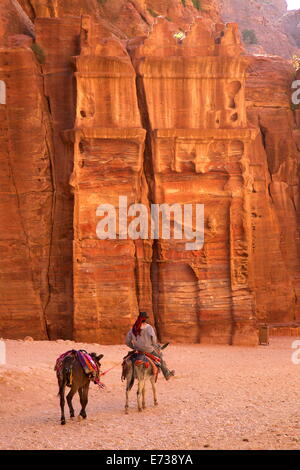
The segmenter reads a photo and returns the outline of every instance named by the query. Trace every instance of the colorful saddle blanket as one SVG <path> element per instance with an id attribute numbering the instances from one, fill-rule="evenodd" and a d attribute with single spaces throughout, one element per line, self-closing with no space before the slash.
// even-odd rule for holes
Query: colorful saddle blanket
<path id="1" fill-rule="evenodd" d="M 158 357 L 150 353 L 139 351 L 130 351 L 123 359 L 122 368 L 122 372 L 121 381 L 125 380 L 127 371 L 126 360 L 131 360 L 133 364 L 140 365 L 144 365 L 145 368 L 149 368 L 151 365 L 153 372 L 154 377 L 155 375 L 155 381 L 157 381 L 158 373 L 160 369 L 161 365 L 161 359 Z"/>
<path id="2" fill-rule="evenodd" d="M 160 358 L 150 353 L 140 351 L 136 351 L 132 356 L 132 361 L 133 359 L 136 364 L 144 364 L 145 367 L 148 368 L 152 361 L 156 366 L 160 367 L 161 363 L 161 362 Z"/>
<path id="3" fill-rule="evenodd" d="M 63 362 L 66 357 L 72 357 L 75 359 L 77 359 L 86 375 L 97 384 L 100 388 L 104 388 L 104 384 L 100 380 L 100 370 L 98 365 L 92 358 L 85 350 L 71 350 L 59 356 L 56 362 L 54 369 L 57 373 L 57 376 L 61 371 L 63 366 Z"/>
<path id="4" fill-rule="evenodd" d="M 87 352 L 82 350 L 78 350 L 80 351 L 77 351 L 77 358 L 81 365 L 84 371 L 87 375 L 98 376 L 99 374 L 99 368 L 97 364 Z"/>

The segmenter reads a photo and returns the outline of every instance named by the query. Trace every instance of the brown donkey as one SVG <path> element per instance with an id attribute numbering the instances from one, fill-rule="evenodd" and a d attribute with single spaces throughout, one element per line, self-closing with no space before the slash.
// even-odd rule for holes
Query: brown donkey
<path id="1" fill-rule="evenodd" d="M 58 372 L 57 370 L 57 375 L 59 390 L 58 395 L 60 396 L 61 418 L 61 425 L 67 424 L 64 413 L 65 397 L 65 387 L 67 386 L 72 387 L 66 397 L 70 412 L 70 418 L 74 418 L 74 409 L 72 405 L 72 400 L 75 394 L 78 392 L 80 397 L 81 409 L 79 416 L 85 419 L 87 417 L 86 408 L 88 401 L 88 396 L 90 381 L 95 379 L 93 377 L 89 377 L 84 371 L 79 361 L 75 355 L 71 356 L 67 355 L 62 362 L 62 366 Z M 100 365 L 101 367 L 100 361 L 104 354 L 97 356 L 96 352 L 89 354 L 98 367 L 100 372 Z"/>
<path id="2" fill-rule="evenodd" d="M 138 381 L 137 397 L 138 411 L 140 412 L 146 408 L 145 396 L 146 394 L 146 382 L 149 380 L 151 384 L 153 393 L 154 405 L 157 406 L 158 404 L 156 389 L 156 383 L 157 375 L 155 372 L 156 367 L 153 363 L 150 358 L 146 357 L 150 363 L 150 367 L 146 367 L 144 363 L 138 363 L 142 361 L 131 359 L 130 356 L 125 358 L 123 365 L 123 371 L 122 378 L 126 380 L 126 392 L 125 413 L 128 414 L 129 402 L 129 393 L 132 388 L 134 384 L 135 379 L 139 380 Z M 160 355 L 161 359 L 162 357 L 161 350 L 165 349 L 169 343 L 167 343 L 162 346 L 158 346 Z"/>

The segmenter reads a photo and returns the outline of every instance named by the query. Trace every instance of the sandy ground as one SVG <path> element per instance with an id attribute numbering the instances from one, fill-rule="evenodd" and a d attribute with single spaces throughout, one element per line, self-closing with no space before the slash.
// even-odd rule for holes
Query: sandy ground
<path id="1" fill-rule="evenodd" d="M 0 449 L 205 449 L 300 449 L 300 365 L 294 365 L 291 360 L 293 338 L 273 338 L 270 345 L 256 348 L 205 345 L 170 345 L 165 352 L 165 358 L 170 368 L 176 368 L 176 376 L 167 382 L 160 376 L 157 383 L 159 406 L 154 408 L 150 383 L 147 394 L 147 409 L 141 413 L 137 412 L 135 388 L 131 393 L 131 406 L 129 416 L 124 414 L 124 384 L 120 381 L 121 369 L 119 363 L 128 348 L 121 346 L 108 346 L 80 344 L 69 341 L 20 341 L 6 340 L 7 364 L 0 366 Z M 91 384 L 87 410 L 88 418 L 82 421 L 68 419 L 66 426 L 61 426 L 57 382 L 53 366 L 58 355 L 72 348 L 103 353 L 102 370 L 118 365 L 105 376 L 106 389 L 102 390 Z M 74 399 L 76 415 L 80 409 L 78 395 Z"/>

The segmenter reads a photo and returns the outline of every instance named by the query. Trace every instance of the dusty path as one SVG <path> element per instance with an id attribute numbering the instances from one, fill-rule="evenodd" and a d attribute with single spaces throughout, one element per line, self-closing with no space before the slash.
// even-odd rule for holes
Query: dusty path
<path id="1" fill-rule="evenodd" d="M 261 346 L 257 348 L 193 345 L 171 345 L 165 354 L 168 364 L 176 369 L 176 377 L 166 383 L 161 376 L 158 381 L 159 407 L 153 408 L 150 388 L 147 394 L 147 409 L 142 413 L 137 413 L 135 389 L 131 395 L 131 407 L 129 416 L 124 415 L 124 385 L 120 380 L 120 366 L 113 369 L 105 378 L 106 390 L 102 391 L 92 384 L 90 390 L 87 421 L 67 421 L 66 427 L 60 425 L 60 414 L 55 373 L 53 367 L 56 357 L 61 353 L 73 348 L 82 348 L 104 354 L 103 370 L 118 363 L 128 348 L 121 346 L 104 346 L 73 343 L 69 341 L 47 342 L 6 341 L 8 360 L 6 366 L 0 366 L 0 449 L 227 449 L 300 449 L 300 365 L 294 365 L 291 360 L 293 338 L 273 338 L 269 347 Z M 75 397 L 75 411 L 79 413 L 79 399 Z"/>

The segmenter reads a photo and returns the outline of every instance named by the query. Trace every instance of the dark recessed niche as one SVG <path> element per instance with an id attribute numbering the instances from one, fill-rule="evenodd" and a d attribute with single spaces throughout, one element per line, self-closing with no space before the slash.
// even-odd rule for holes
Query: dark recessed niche
<path id="1" fill-rule="evenodd" d="M 85 147 L 84 148 L 84 143 L 85 142 L 81 141 L 79 143 L 79 149 L 80 153 L 84 153 Z"/>

